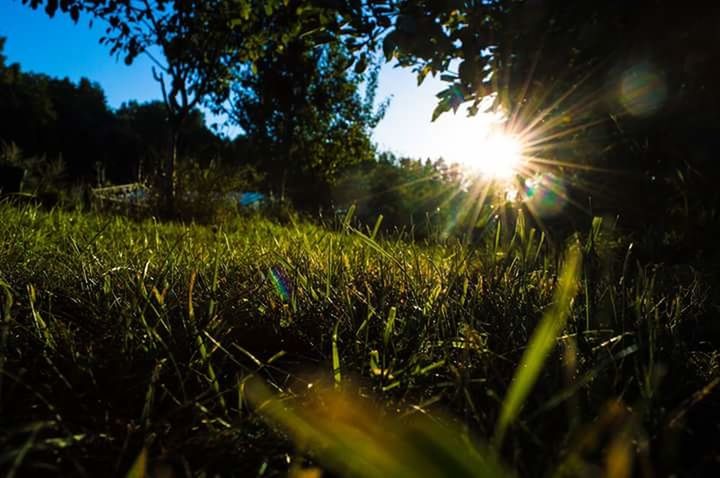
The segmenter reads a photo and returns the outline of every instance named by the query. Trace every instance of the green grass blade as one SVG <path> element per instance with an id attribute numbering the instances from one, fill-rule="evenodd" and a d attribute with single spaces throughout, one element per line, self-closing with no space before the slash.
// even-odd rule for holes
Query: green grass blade
<path id="1" fill-rule="evenodd" d="M 501 413 L 496 428 L 494 439 L 495 445 L 499 447 L 508 428 L 518 416 L 527 397 L 539 376 L 544 363 L 552 349 L 556 338 L 563 329 L 570 311 L 571 303 L 577 292 L 579 276 L 581 265 L 581 255 L 578 245 L 573 245 L 568 249 L 557 287 L 554 294 L 553 306 L 545 314 L 532 336 L 519 365 L 503 403 Z"/>
<path id="2" fill-rule="evenodd" d="M 356 209 L 356 205 L 354 203 L 347 211 L 345 216 L 343 220 L 343 229 L 347 230 L 349 227 L 353 217 Z"/>
<path id="3" fill-rule="evenodd" d="M 341 367 L 339 351 L 338 344 L 338 334 L 339 320 L 335 325 L 333 329 L 332 338 L 332 354 L 333 376 L 334 384 L 336 389 L 339 389 L 341 387 L 342 379 Z"/>
<path id="4" fill-rule="evenodd" d="M 385 349 L 387 349 L 394 330 L 394 325 L 396 318 L 396 307 L 392 306 L 390 309 L 383 336 L 383 342 Z"/>
<path id="5" fill-rule="evenodd" d="M 370 237 L 374 241 L 376 237 L 382 223 L 383 219 L 384 218 L 382 214 L 380 214 L 377 219 Z"/>
<path id="6" fill-rule="evenodd" d="M 127 474 L 125 478 L 144 478 L 148 476 L 147 469 L 147 463 L 148 459 L 147 454 L 147 449 L 143 448 L 130 469 Z"/>

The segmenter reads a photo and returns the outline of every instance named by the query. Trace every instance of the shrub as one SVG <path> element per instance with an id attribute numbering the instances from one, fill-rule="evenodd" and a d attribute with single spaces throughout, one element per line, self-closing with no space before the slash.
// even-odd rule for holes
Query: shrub
<path id="1" fill-rule="evenodd" d="M 237 213 L 239 206 L 236 193 L 251 189 L 259 182 L 260 178 L 256 170 L 249 166 L 240 167 L 225 165 L 212 161 L 205 166 L 194 160 L 188 160 L 179 162 L 176 201 L 176 210 L 180 219 L 196 221 L 200 223 L 212 223 L 223 222 Z"/>

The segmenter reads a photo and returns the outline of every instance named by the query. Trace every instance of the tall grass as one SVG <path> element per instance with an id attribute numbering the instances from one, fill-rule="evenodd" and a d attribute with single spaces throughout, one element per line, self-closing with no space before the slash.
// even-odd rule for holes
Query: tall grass
<path id="1" fill-rule="evenodd" d="M 646 473 L 693 475 L 717 465 L 718 445 L 695 438 L 715 428 L 718 353 L 699 332 L 711 318 L 710 291 L 697 273 L 678 279 L 662 266 L 637 263 L 629 244 L 606 222 L 599 220 L 564 244 L 517 222 L 514 230 L 502 231 L 491 221 L 483 244 L 467 245 L 453 239 L 433 244 L 416 244 L 352 228 L 352 211 L 335 231 L 297 221 L 281 227 L 260 217 L 245 218 L 213 228 L 0 205 L 0 287 L 3 301 L 0 340 L 0 467 L 10 475 L 143 476 L 266 476 L 330 472 L 351 476 L 479 476 L 604 473 L 616 476 Z"/>

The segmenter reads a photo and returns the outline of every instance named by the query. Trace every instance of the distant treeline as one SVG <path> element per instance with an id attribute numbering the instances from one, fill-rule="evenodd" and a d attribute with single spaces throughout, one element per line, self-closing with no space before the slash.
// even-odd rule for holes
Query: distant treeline
<path id="1" fill-rule="evenodd" d="M 417 238 L 433 234 L 446 235 L 477 219 L 480 212 L 463 208 L 466 197 L 461 170 L 440 160 L 415 160 L 377 152 L 370 138 L 371 128 L 381 119 L 384 107 L 375 111 L 374 91 L 377 84 L 376 71 L 365 86 L 366 98 L 359 97 L 360 76 L 342 79 L 342 62 L 328 53 L 312 60 L 332 73 L 306 87 L 311 108 L 300 109 L 288 98 L 272 93 L 283 90 L 290 79 L 278 75 L 277 62 L 269 62 L 258 72 L 246 76 L 245 81 L 252 86 L 241 95 L 245 109 L 239 121 L 248 133 L 233 139 L 217 134 L 207 126 L 203 112 L 196 109 L 184 123 L 178 151 L 181 160 L 179 187 L 192 183 L 206 202 L 226 191 L 242 187 L 255 188 L 289 201 L 293 206 L 305 211 L 341 214 L 355 203 L 354 220 L 373 226 L 382 214 L 381 229 L 411 231 Z M 16 145 L 16 154 L 45 163 L 39 174 L 47 177 L 36 180 L 45 188 L 67 188 L 80 185 L 119 184 L 137 181 L 152 183 L 162 171 L 162 163 L 167 157 L 170 131 L 166 105 L 161 101 L 142 103 L 131 101 L 114 110 L 108 106 L 102 86 L 83 77 L 78 83 L 40 73 L 24 72 L 17 63 L 8 65 L 0 54 L 0 140 L 7 146 Z M 289 144 L 282 136 L 285 119 L 281 111 L 293 109 L 295 133 Z M 323 100 L 332 114 L 323 114 Z M 234 176 L 243 173 L 242 181 Z"/>
<path id="2" fill-rule="evenodd" d="M 177 155 L 186 171 L 191 163 L 206 167 L 212 162 L 227 170 L 252 167 L 264 180 L 254 185 L 307 208 L 329 206 L 332 200 L 331 187 L 338 178 L 357 164 L 374 160 L 376 155 L 370 136 L 372 127 L 383 117 L 384 105 L 375 113 L 374 97 L 377 70 L 373 79 L 346 71 L 347 53 L 329 48 L 319 52 L 297 51 L 292 58 L 269 60 L 253 72 L 242 73 L 233 91 L 237 98 L 230 109 L 231 122 L 248 132 L 233 139 L 218 134 L 208 127 L 203 112 L 196 107 L 183 122 L 178 141 Z M 7 64 L 2 54 L 5 39 L 0 37 L 0 141 L 26 157 L 44 158 L 48 161 L 62 160 L 64 185 L 152 181 L 163 173 L 163 162 L 167 160 L 171 134 L 171 118 L 163 100 L 141 103 L 130 101 L 115 109 L 110 108 L 100 84 L 84 77 L 78 82 L 22 70 L 20 64 Z M 291 71 L 293 61 L 302 63 L 302 73 Z M 360 84 L 368 80 L 365 99 L 360 96 Z"/>
<path id="3" fill-rule="evenodd" d="M 131 100 L 114 111 L 108 106 L 104 92 L 99 84 L 85 78 L 76 83 L 67 78 L 59 79 L 41 73 L 23 72 L 19 64 L 6 64 L 1 54 L 4 41 L 0 37 L 0 140 L 7 144 L 13 143 L 27 156 L 46 156 L 50 161 L 61 157 L 65 167 L 66 179 L 71 183 L 80 182 L 94 184 L 98 179 L 113 183 L 121 183 L 140 180 L 156 171 L 168 147 L 168 127 L 166 107 L 160 100 L 141 104 Z M 181 155 L 205 162 L 219 158 L 226 161 L 241 160 L 235 146 L 244 140 L 231 141 L 216 134 L 207 127 L 203 113 L 196 109 L 185 124 L 180 146 Z"/>

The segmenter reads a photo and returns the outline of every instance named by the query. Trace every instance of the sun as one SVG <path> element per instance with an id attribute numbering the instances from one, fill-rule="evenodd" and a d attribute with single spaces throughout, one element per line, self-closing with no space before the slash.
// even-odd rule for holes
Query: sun
<path id="1" fill-rule="evenodd" d="M 497 115 L 486 114 L 473 117 L 468 117 L 449 115 L 445 117 L 440 117 L 434 125 L 434 131 L 438 149 L 442 150 L 442 156 L 452 163 L 457 163 L 469 174 L 484 179 L 495 181 L 505 181 L 513 179 L 524 166 L 523 153 L 523 142 L 519 137 L 506 130 L 504 120 Z"/>
<path id="2" fill-rule="evenodd" d="M 499 128 L 486 128 L 467 135 L 464 140 L 464 145 L 459 150 L 455 157 L 455 161 L 459 163 L 469 173 L 491 181 L 507 181 L 513 179 L 520 171 L 523 166 L 523 144 L 519 138 Z"/>
<path id="3" fill-rule="evenodd" d="M 478 144 L 477 157 L 468 166 L 476 170 L 482 175 L 491 179 L 504 180 L 510 179 L 518 173 L 522 158 L 522 146 L 520 141 L 516 138 L 508 134 L 501 132 L 491 132 Z"/>

